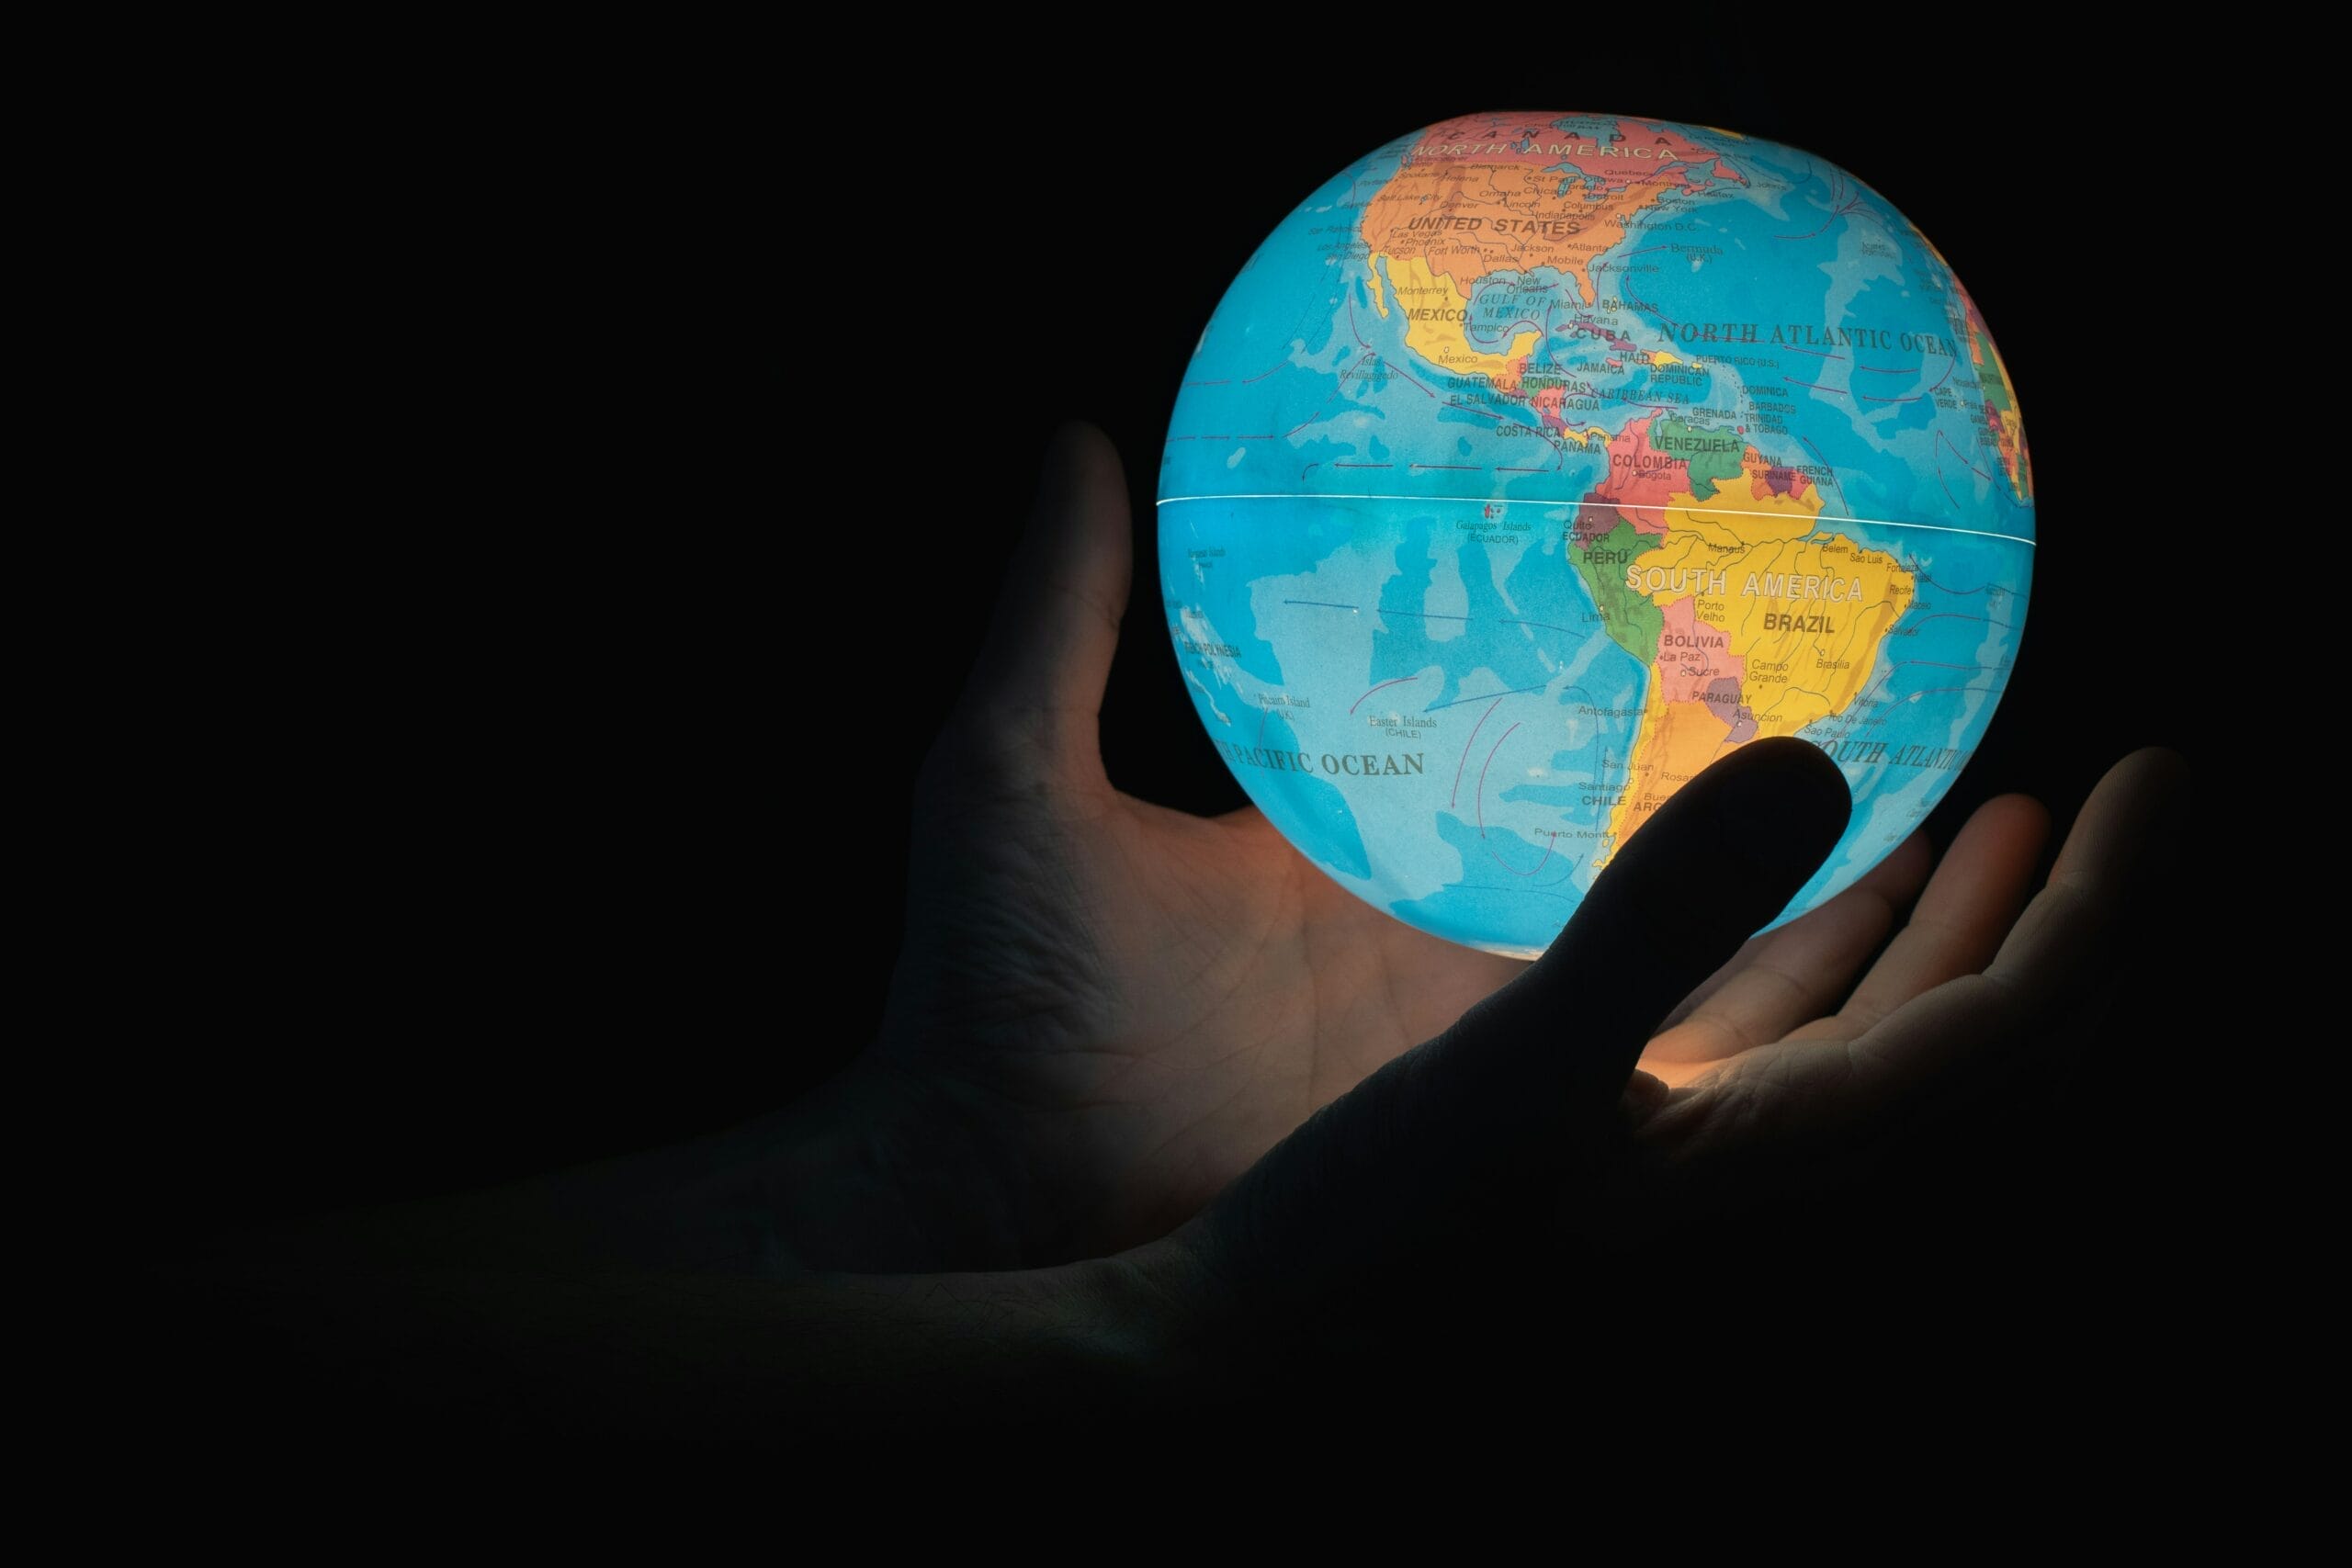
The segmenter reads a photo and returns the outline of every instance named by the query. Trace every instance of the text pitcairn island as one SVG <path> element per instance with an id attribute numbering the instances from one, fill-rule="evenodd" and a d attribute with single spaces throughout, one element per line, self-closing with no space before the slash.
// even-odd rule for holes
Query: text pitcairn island
<path id="1" fill-rule="evenodd" d="M 1247 793 L 1297 848 L 1349 890 L 1419 928 L 1476 947 L 1532 957 L 1556 934 L 1610 856 L 1679 786 L 1746 741 L 1791 734 L 1820 745 L 1844 770 L 1857 803 L 1848 833 L 1786 913 L 1802 913 L 1852 883 L 1907 835 L 1947 789 L 1989 724 L 2022 633 L 2034 542 L 2031 468 L 2016 399 L 1984 322 L 1938 251 L 1878 194 L 1817 156 L 1715 129 L 1615 116 L 1505 114 L 1458 118 L 1386 145 L 1317 190 L 1258 248 L 1201 337 L 1175 409 L 1159 483 L 1161 583 L 1177 654 L 1199 714 Z"/>

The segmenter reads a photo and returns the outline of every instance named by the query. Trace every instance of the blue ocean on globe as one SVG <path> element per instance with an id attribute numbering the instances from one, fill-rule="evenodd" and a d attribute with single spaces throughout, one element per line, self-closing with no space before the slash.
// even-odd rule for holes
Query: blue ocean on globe
<path id="1" fill-rule="evenodd" d="M 2035 537 L 2030 461 L 2014 390 L 1984 322 L 1938 251 L 1883 197 L 1840 168 L 1796 149 L 1700 126 L 1606 115 L 1467 116 L 1395 141 L 1314 191 L 1258 249 L 1205 327 L 1175 407 L 1159 482 L 1160 572 L 1170 629 L 1195 709 L 1244 790 L 1295 847 L 1348 890 L 1416 927 L 1485 950 L 1532 957 L 1557 933 L 1619 845 L 1707 763 L 1756 739 L 1792 735 L 1821 747 L 1843 770 L 1856 802 L 1849 830 L 1783 919 L 1847 888 L 1920 823 L 1981 741 L 2023 631 Z"/>

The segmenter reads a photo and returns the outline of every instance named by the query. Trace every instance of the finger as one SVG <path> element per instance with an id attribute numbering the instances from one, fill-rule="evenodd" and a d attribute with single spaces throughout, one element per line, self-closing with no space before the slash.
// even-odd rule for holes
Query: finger
<path id="1" fill-rule="evenodd" d="M 1751 1201 L 1843 1156 L 1851 1138 L 1882 1138 L 1917 1111 L 1947 1111 L 2001 1084 L 2024 1063 L 2046 1061 L 2072 988 L 2100 973 L 2097 949 L 2117 912 L 2130 906 L 2132 874 L 2154 859 L 2146 850 L 2166 843 L 2162 818 L 2179 804 L 2183 767 L 2171 752 L 2143 752 L 2112 768 L 2081 811 L 2047 887 L 2028 905 L 1984 972 L 1962 974 L 1902 1004 L 1856 1038 L 1794 1040 L 1738 1056 L 1696 1089 L 1665 1100 L 1642 1125 L 1641 1135 L 1679 1150 L 1679 1169 L 1688 1179 L 1712 1166 L 1728 1180 L 1734 1201 Z M 1982 838 L 1957 840 L 1945 858 L 1949 868 L 1990 849 L 2007 855 L 2017 844 L 1993 836 L 1997 818 Z M 2002 833 L 2015 833 L 2023 819 L 2011 817 Z"/>
<path id="2" fill-rule="evenodd" d="M 2165 850 L 2163 827 L 2186 793 L 2187 768 L 2177 752 L 2150 747 L 2124 758 L 2101 779 L 2078 814 L 2044 888 L 2016 921 L 1985 974 L 1987 978 L 2030 1001 L 2046 1001 L 2088 971 L 2085 964 L 2124 899 L 2133 876 L 2145 871 L 2148 858 Z"/>
<path id="3" fill-rule="evenodd" d="M 1708 1064 L 1783 1037 L 1790 1030 L 1835 1010 L 1859 972 L 1924 885 L 1934 859 L 1923 834 L 1915 833 L 1849 890 L 1796 920 L 1755 939 L 1679 1007 L 1644 1052 L 1644 1066 L 1656 1073 L 1666 1064 Z"/>
<path id="4" fill-rule="evenodd" d="M 1923 831 L 1916 831 L 1838 899 L 1856 896 L 1890 904 L 1892 915 L 1898 915 L 1914 901 L 1933 868 L 1934 852 Z M 1662 1032 L 1679 1023 L 1746 966 L 1757 955 L 1783 934 L 1816 919 L 1823 911 L 1818 910 L 1754 938 L 1705 981 L 1693 990 L 1660 1026 Z M 1833 908 L 1839 900 L 1834 899 L 1822 909 Z"/>
<path id="5" fill-rule="evenodd" d="M 1658 1021 L 1760 927 L 1776 918 L 1845 830 L 1851 801 L 1841 774 L 1817 749 L 1793 739 L 1753 743 L 1715 764 L 1670 799 L 1617 854 L 1559 938 L 1522 976 L 1464 1018 L 1460 1028 L 1480 1046 L 1508 1056 L 1512 1043 L 1540 1039 L 1569 1041 L 1534 1054 L 1534 1063 L 1560 1080 L 1542 1086 L 1555 1105 L 1579 1101 L 1596 1111 L 1611 1107 Z"/>
<path id="6" fill-rule="evenodd" d="M 1098 712 L 1129 589 L 1131 554 L 1126 484 L 1117 451 L 1099 428 L 1075 422 L 1058 431 L 1048 447 L 1036 500 L 961 701 L 959 717 L 980 728 L 983 739 L 1006 743 L 1013 755 L 1068 776 L 1100 777 Z"/>
<path id="7" fill-rule="evenodd" d="M 1987 802 L 1972 816 L 1950 847 L 1905 924 L 1836 1014 L 1791 1032 L 1791 1040 L 1853 1040 L 1902 1005 L 1952 978 L 1979 972 L 1992 959 L 2023 903 L 2049 832 L 2049 815 L 2040 803 L 2025 795 L 2005 795 Z"/>
<path id="8" fill-rule="evenodd" d="M 1843 776 L 1819 750 L 1794 740 L 1766 740 L 1742 748 L 1681 789 L 1623 849 L 1545 954 L 1434 1040 L 1396 1058 L 1311 1118 L 1242 1177 L 1199 1222 L 1190 1243 L 1235 1290 L 1296 1292 L 1300 1307 L 1421 1247 L 1446 1245 L 1468 1225 L 1538 1201 L 1557 1161 L 1590 1156 L 1655 1023 L 1733 950 L 1783 908 L 1844 830 L 1850 801 Z"/>
<path id="9" fill-rule="evenodd" d="M 1943 1082 L 1954 1059 L 1968 1055 L 1975 1066 L 1990 1070 L 2036 1037 L 2035 1025 L 2057 1014 L 2074 993 L 2101 971 L 2096 958 L 2101 940 L 2129 899 L 2132 883 L 2165 847 L 2165 820 L 2183 798 L 2187 770 L 2177 753 L 2149 748 L 2127 757 L 2106 773 L 2078 815 L 2046 886 L 2023 910 L 1984 972 L 1945 985 L 1893 1013 L 1848 1047 L 1854 1063 L 1870 1070 L 1857 1079 L 1857 1087 L 1883 1090 Z"/>

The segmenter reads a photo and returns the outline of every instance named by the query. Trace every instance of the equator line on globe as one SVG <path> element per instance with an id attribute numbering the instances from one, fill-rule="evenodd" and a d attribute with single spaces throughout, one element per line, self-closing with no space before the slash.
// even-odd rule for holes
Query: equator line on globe
<path id="1" fill-rule="evenodd" d="M 1556 934 L 1616 847 L 1707 763 L 1753 739 L 1796 735 L 1840 763 L 1856 800 L 1848 832 L 1783 919 L 1849 886 L 1927 816 L 1985 732 L 2022 634 L 2034 543 L 2031 468 L 2014 392 L 1984 321 L 1939 252 L 1880 195 L 1820 157 L 1718 129 L 1618 116 L 1499 113 L 1452 120 L 1385 145 L 1312 193 L 1260 247 L 1221 301 L 1186 371 L 1160 469 L 1161 581 L 1179 660 L 1200 716 L 1245 791 L 1299 850 L 1349 890 L 1415 926 L 1478 948 L 1532 956 Z"/>

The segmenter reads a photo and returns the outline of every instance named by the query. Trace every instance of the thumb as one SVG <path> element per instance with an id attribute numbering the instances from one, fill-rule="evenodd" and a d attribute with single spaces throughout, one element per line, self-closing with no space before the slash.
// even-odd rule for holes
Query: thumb
<path id="1" fill-rule="evenodd" d="M 1596 1155 L 1646 1038 L 1679 1000 L 1784 907 L 1844 831 L 1850 802 L 1843 776 L 1818 749 L 1792 739 L 1755 742 L 1712 766 L 1671 798 L 1623 849 L 1544 956 L 1438 1037 L 1396 1058 L 1293 1132 L 1174 1239 L 1255 1334 L 1311 1326 L 1329 1303 L 1377 1290 L 1398 1266 L 1426 1265 L 1467 1243 L 1475 1226 L 1527 1225 L 1512 1241 L 1535 1241 L 1559 1198 L 1555 1180 Z"/>
<path id="2" fill-rule="evenodd" d="M 1118 453 L 1100 428 L 1074 422 L 1060 428 L 1047 448 L 1036 500 L 958 707 L 957 719 L 1010 760 L 1015 771 L 1100 779 L 1099 710 L 1129 588 L 1131 553 L 1126 484 Z"/>

